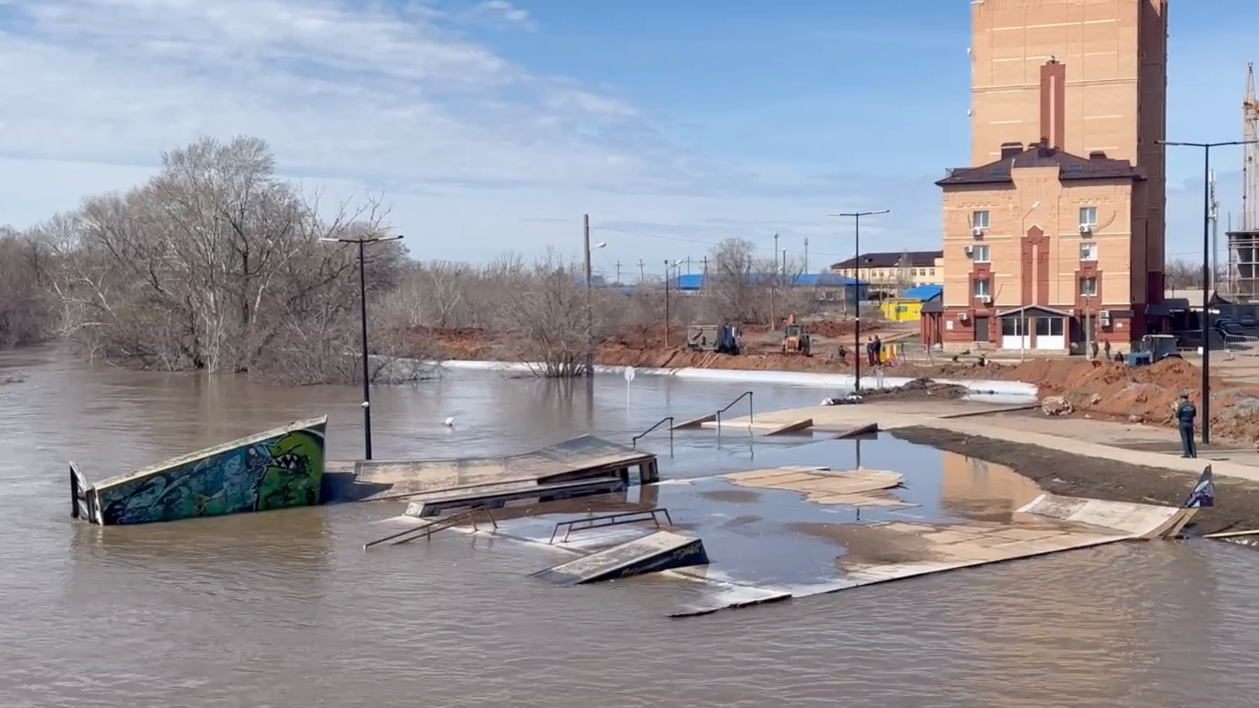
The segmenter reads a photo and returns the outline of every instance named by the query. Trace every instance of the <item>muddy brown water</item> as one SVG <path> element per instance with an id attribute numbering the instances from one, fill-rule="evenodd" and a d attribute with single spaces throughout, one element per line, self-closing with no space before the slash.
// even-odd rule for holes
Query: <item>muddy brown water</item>
<path id="1" fill-rule="evenodd" d="M 1109 546 L 687 620 L 665 618 L 677 606 L 677 584 L 656 579 L 565 590 L 525 577 L 553 559 L 505 540 L 457 535 L 380 552 L 364 553 L 360 544 L 389 530 L 374 522 L 399 512 L 400 504 L 360 504 L 126 528 L 79 527 L 69 521 L 65 462 L 75 459 L 90 477 L 101 477 L 307 415 L 329 413 L 331 455 L 351 458 L 360 452 L 358 393 L 350 388 L 279 389 L 232 377 L 212 380 L 87 368 L 49 351 L 0 354 L 0 376 L 21 376 L 0 388 L 0 706 L 251 706 L 256 707 L 585 706 L 1123 706 L 1248 705 L 1259 690 L 1259 604 L 1253 600 L 1259 562 L 1255 550 L 1203 541 Z M 453 373 L 439 382 L 375 393 L 376 457 L 511 453 L 588 431 L 623 441 L 664 415 L 699 415 L 736 397 L 742 386 L 638 377 L 628 401 L 619 376 L 569 387 L 506 379 L 494 373 Z M 941 505 L 1000 511 L 1036 490 L 996 467 L 951 457 L 940 482 Z M 752 468 L 779 453 L 759 445 L 692 434 L 676 441 L 663 475 L 698 475 Z M 758 409 L 815 403 L 820 392 L 800 388 L 757 386 Z M 644 441 L 667 455 L 668 435 Z M 808 465 L 808 448 L 790 453 Z M 1002 493 L 976 491 L 994 483 Z"/>

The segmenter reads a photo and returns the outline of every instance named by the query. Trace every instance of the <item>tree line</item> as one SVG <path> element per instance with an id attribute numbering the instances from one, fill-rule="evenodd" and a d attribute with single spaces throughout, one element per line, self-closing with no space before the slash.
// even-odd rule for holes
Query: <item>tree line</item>
<path id="1" fill-rule="evenodd" d="M 130 191 L 87 197 L 79 207 L 27 230 L 0 229 L 0 347 L 60 340 L 86 359 L 137 369 L 257 374 L 294 384 L 354 381 L 359 374 L 357 249 L 326 240 L 366 238 L 390 233 L 389 210 L 377 199 L 328 206 L 277 175 L 275 158 L 266 141 L 245 135 L 225 142 L 207 138 L 163 154 L 158 174 Z M 663 325 L 666 294 L 662 283 L 632 288 L 588 288 L 579 262 L 553 250 L 533 260 L 510 254 L 486 265 L 413 260 L 399 240 L 368 246 L 366 272 L 373 353 L 390 357 L 429 358 L 437 355 L 423 330 L 474 327 L 508 344 L 512 358 L 541 364 L 539 375 L 581 376 L 589 347 L 628 325 Z M 758 257 L 751 241 L 730 238 L 713 249 L 703 296 L 671 296 L 670 320 L 675 326 L 695 322 L 767 323 L 790 311 L 806 315 L 822 305 L 815 293 L 783 285 L 800 272 L 799 264 Z"/>

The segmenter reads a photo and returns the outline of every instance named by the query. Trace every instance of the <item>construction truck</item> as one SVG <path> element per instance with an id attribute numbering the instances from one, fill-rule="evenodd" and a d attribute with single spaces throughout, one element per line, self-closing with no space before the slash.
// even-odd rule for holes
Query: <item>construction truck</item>
<path id="1" fill-rule="evenodd" d="M 707 351 L 733 355 L 739 355 L 741 347 L 738 327 L 734 324 L 726 323 L 718 325 L 690 325 L 687 330 L 687 348 L 696 351 Z"/>
<path id="2" fill-rule="evenodd" d="M 1125 364 L 1132 367 L 1141 366 L 1147 366 L 1167 358 L 1182 358 L 1178 351 L 1177 340 L 1175 336 L 1168 334 L 1152 334 L 1143 336 L 1139 342 L 1134 343 L 1133 349 L 1125 356 Z"/>
<path id="3" fill-rule="evenodd" d="M 811 355 L 811 346 L 810 337 L 802 325 L 797 323 L 794 314 L 789 314 L 787 318 L 781 343 L 781 350 L 783 354 L 802 354 L 807 357 Z"/>

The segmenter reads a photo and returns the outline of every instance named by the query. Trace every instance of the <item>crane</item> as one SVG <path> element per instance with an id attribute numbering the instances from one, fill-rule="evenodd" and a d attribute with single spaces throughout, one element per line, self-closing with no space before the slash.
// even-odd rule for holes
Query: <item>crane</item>
<path id="1" fill-rule="evenodd" d="M 1256 213 L 1259 208 L 1259 144 L 1255 144 L 1259 137 L 1259 102 L 1256 98 L 1254 75 L 1254 65 L 1250 62 L 1248 69 L 1246 92 L 1243 104 L 1243 139 L 1246 143 L 1244 147 L 1243 178 L 1242 231 L 1251 231 L 1259 229 L 1259 220 Z"/>

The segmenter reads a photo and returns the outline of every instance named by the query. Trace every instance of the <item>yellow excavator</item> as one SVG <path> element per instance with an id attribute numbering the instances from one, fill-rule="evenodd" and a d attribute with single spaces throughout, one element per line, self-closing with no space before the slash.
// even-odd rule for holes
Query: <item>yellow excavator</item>
<path id="1" fill-rule="evenodd" d="M 781 350 L 783 354 L 801 354 L 807 357 L 811 355 L 810 349 L 811 345 L 809 334 L 805 331 L 803 326 L 797 323 L 794 313 L 788 315 L 786 319 L 783 336 L 781 342 Z"/>

